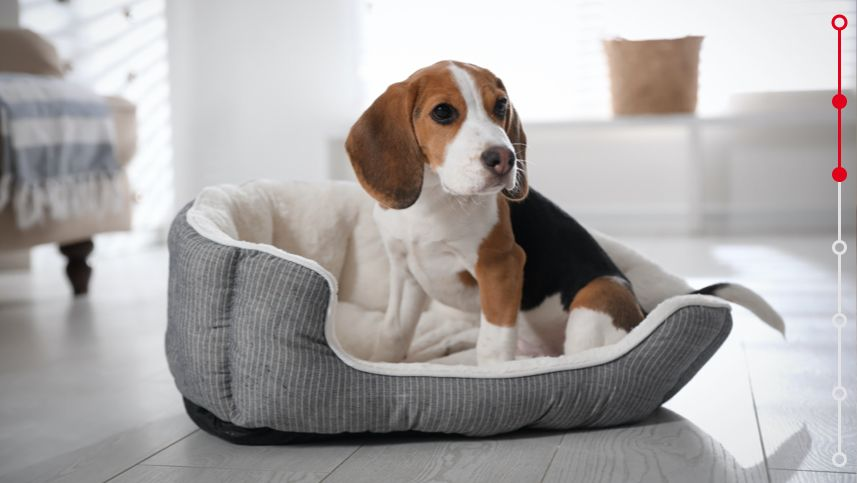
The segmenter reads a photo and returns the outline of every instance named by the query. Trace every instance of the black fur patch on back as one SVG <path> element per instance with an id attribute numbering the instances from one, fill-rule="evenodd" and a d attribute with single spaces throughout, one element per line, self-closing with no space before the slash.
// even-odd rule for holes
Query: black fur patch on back
<path id="1" fill-rule="evenodd" d="M 728 283 L 716 283 L 689 293 L 693 294 L 716 295 L 717 291 L 729 285 Z"/>
<path id="2" fill-rule="evenodd" d="M 560 293 L 563 308 L 568 308 L 577 292 L 595 278 L 606 276 L 614 276 L 627 279 L 595 240 L 577 221 L 531 187 L 527 198 L 519 202 L 509 202 L 511 221 L 516 242 L 523 248 L 527 256 L 524 271 L 524 284 L 521 310 L 528 310 L 537 307 L 549 296 Z"/>

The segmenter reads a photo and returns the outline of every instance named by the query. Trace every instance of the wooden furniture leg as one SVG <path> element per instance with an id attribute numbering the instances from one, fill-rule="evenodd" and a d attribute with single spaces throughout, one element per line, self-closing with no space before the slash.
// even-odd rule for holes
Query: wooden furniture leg
<path id="1" fill-rule="evenodd" d="M 60 251 L 67 259 L 66 273 L 71 284 L 75 296 L 85 295 L 88 291 L 88 287 L 92 269 L 87 263 L 87 258 L 95 248 L 92 239 L 88 239 L 81 241 L 72 243 L 62 244 L 58 247 Z"/>

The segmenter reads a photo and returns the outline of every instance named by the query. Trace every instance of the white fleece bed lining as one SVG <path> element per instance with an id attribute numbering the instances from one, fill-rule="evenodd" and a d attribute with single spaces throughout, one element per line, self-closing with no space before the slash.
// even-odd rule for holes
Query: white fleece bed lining
<path id="1" fill-rule="evenodd" d="M 592 349 L 569 356 L 529 358 L 486 366 L 460 365 L 450 365 L 426 362 L 393 363 L 368 361 L 354 357 L 345 350 L 336 335 L 334 314 L 338 301 L 337 278 L 315 261 L 267 244 L 237 240 L 229 236 L 213 221 L 197 210 L 197 206 L 205 197 L 199 196 L 187 213 L 187 223 L 202 236 L 218 244 L 260 252 L 301 265 L 320 274 L 330 287 L 330 297 L 325 322 L 325 334 L 330 348 L 348 366 L 364 372 L 392 376 L 418 376 L 472 378 L 512 378 L 586 368 L 611 362 L 625 355 L 644 340 L 672 314 L 685 306 L 703 306 L 715 308 L 730 308 L 729 304 L 716 297 L 701 295 L 683 295 L 672 297 L 658 304 L 639 325 L 620 341 L 612 345 Z"/>

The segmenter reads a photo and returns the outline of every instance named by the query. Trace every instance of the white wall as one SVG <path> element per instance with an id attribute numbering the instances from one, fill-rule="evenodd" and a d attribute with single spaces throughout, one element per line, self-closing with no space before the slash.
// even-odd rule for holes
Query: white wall
<path id="1" fill-rule="evenodd" d="M 551 125 L 535 124 L 528 129 L 528 155 L 532 184 L 580 219 L 600 229 L 617 234 L 705 233 L 710 234 L 807 233 L 836 233 L 836 184 L 830 176 L 836 164 L 836 129 L 835 110 L 826 117 L 817 117 L 808 112 L 777 118 L 772 115 L 757 117 L 679 122 L 664 119 L 612 124 L 572 123 Z M 843 189 L 843 223 L 848 233 L 854 234 L 854 214 L 857 203 L 852 183 L 845 183 Z M 853 117 L 846 121 L 843 133 L 843 160 L 847 167 L 855 157 L 855 123 Z"/>
<path id="2" fill-rule="evenodd" d="M 358 114 L 361 89 L 357 74 L 359 47 L 359 24 L 355 13 L 358 3 L 351 0 L 336 0 L 325 2 L 285 2 L 274 0 L 239 2 L 224 0 L 184 0 L 168 2 L 168 10 L 177 194 L 179 204 L 189 200 L 204 186 L 219 183 L 236 183 L 254 178 L 295 179 L 323 179 L 328 177 L 329 139 L 342 131 L 336 129 L 345 125 Z"/>
<path id="3" fill-rule="evenodd" d="M 0 28 L 14 28 L 18 26 L 19 9 L 18 0 L 0 0 Z"/>

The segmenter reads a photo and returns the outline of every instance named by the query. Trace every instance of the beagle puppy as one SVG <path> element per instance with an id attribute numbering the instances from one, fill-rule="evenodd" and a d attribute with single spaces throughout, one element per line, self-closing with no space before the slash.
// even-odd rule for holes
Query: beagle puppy
<path id="1" fill-rule="evenodd" d="M 479 365 L 515 359 L 516 354 L 537 356 L 569 354 L 616 342 L 642 321 L 645 315 L 629 282 L 591 235 L 574 219 L 529 186 L 526 173 L 526 135 L 503 82 L 486 69 L 460 62 L 444 61 L 419 70 L 404 81 L 391 85 L 362 115 L 349 132 L 345 147 L 360 184 L 377 202 L 373 213 L 390 261 L 390 292 L 387 310 L 373 347 L 372 360 L 394 362 L 404 360 L 429 297 L 454 308 L 481 314 L 476 353 Z"/>

